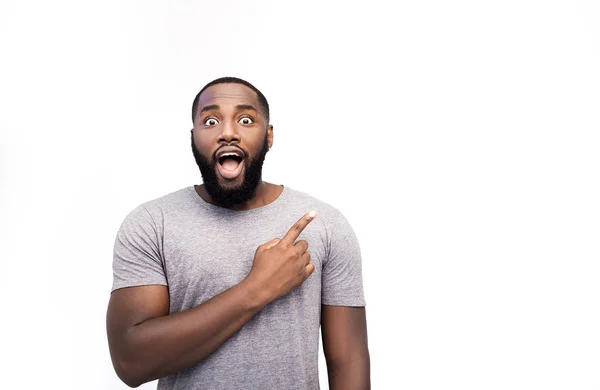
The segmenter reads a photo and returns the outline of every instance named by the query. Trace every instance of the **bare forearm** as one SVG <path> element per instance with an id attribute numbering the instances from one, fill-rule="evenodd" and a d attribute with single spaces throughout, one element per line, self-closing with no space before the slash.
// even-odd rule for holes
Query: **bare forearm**
<path id="1" fill-rule="evenodd" d="M 257 290 L 246 283 L 242 282 L 198 306 L 186 311 L 148 320 L 129 329 L 125 334 L 119 347 L 121 359 L 118 359 L 119 365 L 117 372 L 121 371 L 120 376 L 129 386 L 135 386 L 182 370 L 200 361 L 212 353 L 266 305 L 270 300 L 258 295 Z"/>

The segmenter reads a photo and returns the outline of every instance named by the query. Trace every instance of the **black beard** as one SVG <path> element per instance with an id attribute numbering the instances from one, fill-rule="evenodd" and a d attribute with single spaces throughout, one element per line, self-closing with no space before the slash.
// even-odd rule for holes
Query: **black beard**
<path id="1" fill-rule="evenodd" d="M 229 207 L 241 204 L 253 198 L 262 176 L 262 166 L 269 148 L 266 135 L 263 145 L 254 158 L 251 159 L 247 154 L 243 161 L 244 167 L 244 175 L 243 182 L 238 186 L 231 188 L 226 188 L 220 185 L 216 166 L 217 162 L 215 159 L 209 160 L 199 153 L 194 143 L 194 139 L 192 134 L 191 140 L 191 144 L 193 155 L 202 175 L 204 186 L 214 202 L 223 207 Z"/>

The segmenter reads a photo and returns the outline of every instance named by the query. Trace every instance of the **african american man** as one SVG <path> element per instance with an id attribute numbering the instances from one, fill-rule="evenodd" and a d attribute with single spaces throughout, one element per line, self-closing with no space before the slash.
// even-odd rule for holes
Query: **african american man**
<path id="1" fill-rule="evenodd" d="M 319 389 L 318 361 L 319 333 L 321 329 L 330 390 L 370 389 L 370 371 L 360 253 L 357 238 L 347 220 L 336 208 L 292 188 L 262 181 L 262 164 L 273 143 L 273 127 L 270 123 L 268 102 L 260 91 L 244 80 L 228 77 L 211 81 L 196 95 L 192 107 L 191 147 L 203 180 L 203 185 L 190 186 L 138 206 L 122 222 L 115 241 L 113 261 L 113 284 L 107 315 L 107 332 L 113 366 L 120 379 L 132 388 L 158 378 L 158 389 Z"/>

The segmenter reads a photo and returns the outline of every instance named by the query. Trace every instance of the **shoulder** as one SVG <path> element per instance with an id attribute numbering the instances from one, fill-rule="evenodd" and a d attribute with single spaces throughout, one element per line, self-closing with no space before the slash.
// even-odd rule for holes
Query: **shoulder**
<path id="1" fill-rule="evenodd" d="M 341 221 L 345 222 L 346 220 L 343 214 L 338 208 L 327 202 L 301 191 L 287 187 L 289 203 L 294 205 L 294 208 L 302 209 L 304 213 L 313 210 L 318 211 L 318 216 L 315 222 L 319 221 L 328 232 L 333 231 L 338 223 Z"/>
<path id="2" fill-rule="evenodd" d="M 125 218 L 124 222 L 148 222 L 156 224 L 164 220 L 165 215 L 175 212 L 180 209 L 188 207 L 195 200 L 191 194 L 193 187 L 186 187 L 181 189 L 151 200 L 146 201 L 140 204 L 129 212 Z"/>

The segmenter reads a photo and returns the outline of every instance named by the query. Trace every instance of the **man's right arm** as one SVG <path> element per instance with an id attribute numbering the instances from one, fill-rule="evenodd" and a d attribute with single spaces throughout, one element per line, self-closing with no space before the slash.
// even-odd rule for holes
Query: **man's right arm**
<path id="1" fill-rule="evenodd" d="M 305 241 L 293 242 L 314 217 L 305 215 L 293 226 L 283 239 L 275 239 L 257 248 L 252 269 L 245 280 L 200 305 L 185 311 L 169 315 L 169 298 L 167 286 L 151 285 L 118 289 L 112 293 L 107 314 L 107 331 L 112 362 L 119 378 L 131 388 L 152 380 L 182 371 L 210 355 L 271 301 L 286 294 L 306 280 L 314 270 L 314 265 L 310 263 L 310 255 L 306 252 L 308 245 Z"/>
<path id="2" fill-rule="evenodd" d="M 155 285 L 125 288 L 114 291 L 110 299 L 107 317 L 107 329 L 112 360 L 117 374 L 128 386 L 136 387 L 144 383 L 182 370 L 196 363 L 210 354 L 229 338 L 268 303 L 269 298 L 260 295 L 259 290 L 247 283 L 242 282 L 198 306 L 186 311 L 169 315 L 169 299 L 167 286 Z"/>

